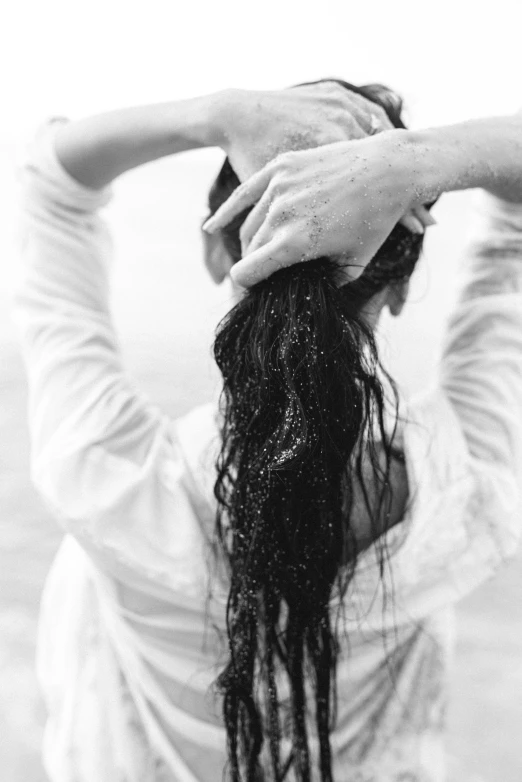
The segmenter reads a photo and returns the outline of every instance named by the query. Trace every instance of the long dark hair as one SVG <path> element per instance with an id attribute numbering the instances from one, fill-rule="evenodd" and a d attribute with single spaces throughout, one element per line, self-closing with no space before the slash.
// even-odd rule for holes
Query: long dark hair
<path id="1" fill-rule="evenodd" d="M 309 782 L 317 763 L 322 782 L 333 780 L 330 735 L 336 719 L 336 664 L 339 651 L 338 622 L 331 610 L 333 595 L 344 596 L 355 569 L 359 549 L 351 520 L 355 484 L 361 489 L 375 539 L 386 530 L 392 497 L 389 478 L 394 438 L 385 425 L 388 406 L 396 423 L 398 407 L 395 385 L 380 363 L 373 332 L 360 313 L 364 304 L 387 285 L 410 277 L 422 248 L 422 238 L 398 224 L 357 281 L 340 287 L 337 264 L 326 257 L 278 271 L 249 290 L 217 327 L 214 355 L 223 377 L 221 451 L 218 459 L 215 492 L 218 504 L 216 534 L 229 569 L 230 587 L 226 612 L 229 660 L 216 682 L 223 699 L 231 782 L 282 781 L 291 767 L 297 782 Z M 403 127 L 401 99 L 382 85 L 357 86 L 338 82 L 383 107 L 395 127 Z M 213 214 L 240 182 L 227 159 L 209 193 L 209 208 Z M 235 263 L 241 258 L 239 230 L 247 211 L 222 232 L 223 243 Z M 309 736 L 316 733 L 317 759 L 313 755 Z M 287 757 L 282 757 L 283 738 L 292 746 Z M 384 458 L 379 458 L 377 439 L 383 442 Z M 381 567 L 386 552 L 380 547 Z M 371 479 L 364 464 L 369 459 Z"/>

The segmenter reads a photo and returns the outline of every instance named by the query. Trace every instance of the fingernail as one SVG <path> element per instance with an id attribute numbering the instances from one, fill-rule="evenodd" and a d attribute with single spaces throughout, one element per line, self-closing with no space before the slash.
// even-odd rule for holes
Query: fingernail
<path id="1" fill-rule="evenodd" d="M 437 224 L 437 220 L 428 212 L 426 212 L 423 217 L 425 225 L 435 225 Z"/>
<path id="2" fill-rule="evenodd" d="M 213 217 L 211 217 L 204 222 L 201 229 L 210 234 L 214 233 L 216 230 L 215 222 Z"/>
<path id="3" fill-rule="evenodd" d="M 420 220 L 415 217 L 412 216 L 411 221 L 411 228 L 415 233 L 420 234 L 424 234 L 425 230 L 423 225 L 420 221 Z"/>
<path id="4" fill-rule="evenodd" d="M 237 287 L 241 289 L 246 289 L 247 286 L 237 280 L 236 276 L 231 273 L 230 272 L 230 277 L 233 284 Z"/>

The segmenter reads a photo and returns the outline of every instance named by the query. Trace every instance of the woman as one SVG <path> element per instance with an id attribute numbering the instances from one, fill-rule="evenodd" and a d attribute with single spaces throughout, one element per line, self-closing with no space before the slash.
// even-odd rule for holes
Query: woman
<path id="1" fill-rule="evenodd" d="M 282 779 L 372 782 L 445 780 L 443 743 L 446 669 L 452 634 L 452 604 L 490 575 L 513 552 L 519 531 L 517 513 L 522 415 L 522 305 L 521 289 L 522 207 L 521 115 L 413 133 L 402 128 L 399 101 L 386 89 L 329 82 L 278 92 L 231 91 L 177 103 L 119 111 L 76 122 L 53 121 L 41 131 L 25 167 L 25 274 L 16 300 L 29 374 L 34 480 L 68 533 L 50 573 L 42 605 L 37 665 L 49 711 L 43 754 L 52 782 L 215 780 L 226 766 L 232 780 Z M 135 165 L 191 148 L 218 145 L 229 156 L 208 197 L 215 229 L 207 243 L 207 262 L 216 280 L 233 268 L 237 282 L 250 287 L 218 329 L 214 348 L 225 386 L 220 410 L 207 406 L 171 422 L 137 393 L 121 368 L 109 311 L 107 283 L 108 237 L 99 209 L 110 199 L 110 181 Z M 380 365 L 373 333 L 383 306 L 399 315 L 429 220 L 426 208 L 442 191 L 480 186 L 494 194 L 483 199 L 482 231 L 465 260 L 469 277 L 450 323 L 438 386 L 399 408 L 393 382 Z"/>

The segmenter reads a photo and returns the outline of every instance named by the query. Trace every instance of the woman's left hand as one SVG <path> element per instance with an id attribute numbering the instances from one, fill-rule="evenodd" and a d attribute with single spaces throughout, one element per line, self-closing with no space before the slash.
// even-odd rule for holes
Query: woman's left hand
<path id="1" fill-rule="evenodd" d="M 243 259 L 234 266 L 231 273 L 235 282 L 248 288 L 283 267 L 324 256 L 337 258 L 344 262 L 346 282 L 357 278 L 385 240 L 401 217 L 413 208 L 423 211 L 426 225 L 435 222 L 419 200 L 422 172 L 408 130 L 394 130 L 365 139 L 331 144 L 319 148 L 282 154 L 238 188 L 203 228 L 210 232 L 218 230 L 249 206 L 256 205 L 243 224 L 241 237 L 245 252 Z"/>

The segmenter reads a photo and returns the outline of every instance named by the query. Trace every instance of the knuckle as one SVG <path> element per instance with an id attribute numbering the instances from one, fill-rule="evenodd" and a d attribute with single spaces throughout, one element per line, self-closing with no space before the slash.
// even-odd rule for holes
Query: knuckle
<path id="1" fill-rule="evenodd" d="M 281 173 L 278 172 L 276 176 L 272 180 L 266 192 L 266 198 L 267 208 L 271 211 L 274 207 L 274 203 L 277 199 L 284 191 L 284 178 Z"/>
<path id="2" fill-rule="evenodd" d="M 287 151 L 280 153 L 276 159 L 277 163 L 277 168 L 282 171 L 286 171 L 291 167 L 294 153 L 291 151 Z"/>
<path id="3" fill-rule="evenodd" d="M 265 165 L 264 169 L 272 178 L 277 172 L 279 167 L 278 162 L 280 157 L 276 157 L 269 160 Z"/>
<path id="4" fill-rule="evenodd" d="M 288 189 L 291 174 L 289 169 L 284 169 L 279 171 L 272 181 L 269 189 L 267 192 L 267 196 L 270 208 L 273 208 L 274 201 L 275 201 L 286 193 Z"/>

